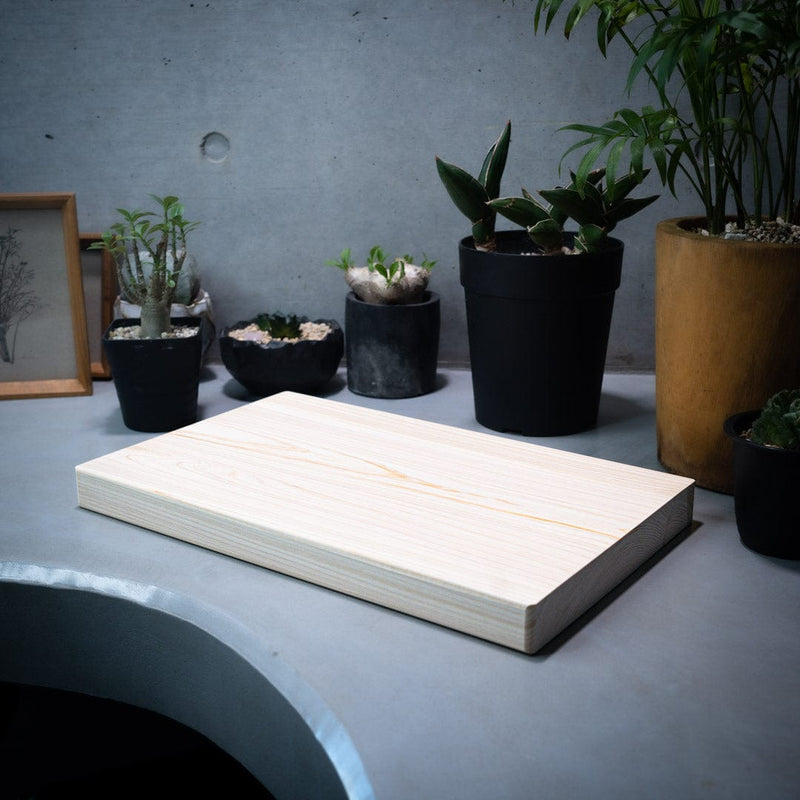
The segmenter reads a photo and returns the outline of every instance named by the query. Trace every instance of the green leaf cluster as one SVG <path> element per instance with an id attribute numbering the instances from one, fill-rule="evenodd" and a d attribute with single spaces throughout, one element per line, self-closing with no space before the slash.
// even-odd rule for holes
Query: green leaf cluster
<path id="1" fill-rule="evenodd" d="M 578 232 L 572 244 L 576 252 L 593 252 L 599 249 L 607 236 L 620 221 L 634 215 L 657 199 L 657 195 L 640 198 L 629 198 L 629 194 L 648 174 L 647 169 L 638 174 L 632 172 L 613 181 L 608 180 L 606 168 L 591 171 L 581 182 L 573 172 L 569 186 L 539 191 L 539 195 L 550 205 L 545 206 L 523 188 L 521 197 L 504 197 L 490 201 L 490 206 L 514 223 L 526 228 L 531 239 L 546 254 L 560 252 L 566 244 L 564 226 L 567 219 L 572 218 L 578 225 Z"/>
<path id="2" fill-rule="evenodd" d="M 490 251 L 495 250 L 495 233 L 496 213 L 489 204 L 489 201 L 499 196 L 502 176 L 505 168 L 510 141 L 511 125 L 510 119 L 498 138 L 488 150 L 477 178 L 471 175 L 462 168 L 436 157 L 436 162 L 438 173 L 447 191 L 457 208 L 470 220 L 475 246 L 479 249 Z"/>
<path id="3" fill-rule="evenodd" d="M 596 41 L 604 57 L 613 39 L 623 40 L 632 56 L 626 84 L 627 93 L 642 75 L 657 91 L 658 101 L 641 109 L 621 108 L 603 125 L 576 124 L 565 127 L 587 135 L 564 155 L 578 148 L 586 151 L 576 173 L 579 184 L 590 173 L 603 153 L 610 180 L 621 170 L 642 173 L 645 156 L 653 160 L 662 183 L 675 195 L 677 175 L 685 177 L 701 202 L 712 233 L 723 231 L 729 204 L 734 207 L 739 224 L 782 216 L 787 222 L 800 222 L 800 180 L 798 154 L 800 147 L 800 0 L 569 0 L 536 0 L 533 28 L 549 31 L 562 9 L 566 8 L 563 32 L 566 39 L 590 11 L 596 20 Z"/>
<path id="4" fill-rule="evenodd" d="M 393 258 L 387 255 L 385 251 L 377 244 L 370 249 L 365 267 L 383 277 L 387 286 L 401 280 L 405 274 L 406 266 L 415 264 L 414 256 L 407 254 Z M 355 266 L 355 262 L 351 259 L 351 248 L 345 248 L 337 259 L 325 260 L 327 265 L 334 266 L 345 271 Z M 429 260 L 423 252 L 423 260 L 418 266 L 430 271 L 437 262 L 433 260 Z"/>
<path id="5" fill-rule="evenodd" d="M 177 278 L 183 266 L 187 253 L 186 242 L 188 234 L 201 223 L 186 220 L 184 207 L 177 196 L 170 195 L 163 197 L 149 195 L 159 206 L 159 211 L 116 209 L 122 219 L 101 235 L 101 241 L 93 244 L 89 249 L 106 249 L 115 259 L 119 284 L 125 296 L 142 307 L 142 321 L 143 335 L 148 338 L 157 338 L 163 332 L 169 331 L 169 313 L 177 285 Z M 149 270 L 144 270 L 144 261 L 149 261 Z"/>
<path id="6" fill-rule="evenodd" d="M 296 315 L 287 315 L 278 312 L 270 314 L 266 313 L 259 314 L 255 319 L 255 323 L 261 331 L 268 332 L 273 339 L 298 339 L 301 335 L 301 323 L 303 320 Z"/>
<path id="7" fill-rule="evenodd" d="M 800 389 L 786 390 L 777 393 L 768 400 L 758 418 L 754 421 L 750 436 L 751 440 L 759 444 L 794 450 L 800 450 Z"/>

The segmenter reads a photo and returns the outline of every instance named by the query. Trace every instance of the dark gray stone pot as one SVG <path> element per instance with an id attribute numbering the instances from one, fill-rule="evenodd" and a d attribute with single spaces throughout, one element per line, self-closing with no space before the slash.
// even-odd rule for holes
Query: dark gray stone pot
<path id="1" fill-rule="evenodd" d="M 253 320 L 239 322 L 222 330 L 220 338 L 220 353 L 226 367 L 233 377 L 254 395 L 266 396 L 282 391 L 313 393 L 322 389 L 335 374 L 342 359 L 344 348 L 344 336 L 340 326 L 335 320 L 314 320 L 330 326 L 331 332 L 323 339 L 315 341 L 301 341 L 293 343 L 274 341 L 265 345 L 258 342 L 242 341 L 228 336 L 231 330 L 247 327 Z"/>
<path id="2" fill-rule="evenodd" d="M 351 291 L 346 298 L 345 334 L 348 388 L 356 394 L 382 398 L 402 398 L 422 395 L 435 391 L 440 327 L 440 300 L 438 294 L 427 291 L 423 302 L 403 305 L 366 304 Z"/>

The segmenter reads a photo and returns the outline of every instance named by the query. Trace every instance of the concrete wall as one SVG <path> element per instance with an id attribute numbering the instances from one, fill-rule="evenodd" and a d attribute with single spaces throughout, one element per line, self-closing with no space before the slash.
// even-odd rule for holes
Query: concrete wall
<path id="1" fill-rule="evenodd" d="M 568 42 L 558 33 L 534 36 L 531 0 L 254 0 L 0 0 L 0 192 L 75 191 L 81 231 L 102 230 L 115 221 L 114 208 L 144 206 L 150 193 L 180 195 L 190 218 L 204 221 L 191 241 L 221 326 L 267 309 L 343 319 L 345 284 L 339 271 L 323 264 L 347 246 L 362 257 L 375 242 L 394 253 L 424 253 L 438 261 L 431 284 L 443 297 L 442 361 L 465 364 L 468 357 L 462 290 L 458 281 L 457 240 L 469 233 L 467 221 L 456 211 L 435 174 L 435 154 L 475 171 L 506 120 L 512 119 L 513 140 L 503 188 L 508 194 L 556 185 L 559 156 L 574 139 L 557 128 L 572 121 L 602 122 L 621 105 L 639 106 L 648 98 L 644 85 L 628 100 L 623 94 L 628 52 L 618 49 L 606 62 L 595 48 L 591 23 Z M 623 283 L 618 295 L 609 354 L 610 368 L 649 369 L 653 364 L 653 239 L 656 220 L 679 214 L 676 202 L 666 194 L 653 206 L 616 230 L 626 243 Z M 646 193 L 661 190 L 651 177 Z"/>

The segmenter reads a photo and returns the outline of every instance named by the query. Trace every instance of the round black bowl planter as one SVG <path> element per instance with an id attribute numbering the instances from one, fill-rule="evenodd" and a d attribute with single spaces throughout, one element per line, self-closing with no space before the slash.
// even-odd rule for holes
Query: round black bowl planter
<path id="1" fill-rule="evenodd" d="M 195 422 L 198 414 L 198 392 L 202 355 L 202 332 L 192 336 L 156 339 L 119 339 L 110 337 L 109 332 L 116 328 L 140 324 L 140 319 L 119 319 L 113 321 L 103 336 L 103 344 L 110 367 L 124 423 L 129 429 L 145 432 L 161 432 L 173 430 Z M 191 327 L 202 328 L 203 321 L 191 318 L 172 318 L 172 327 Z"/>
<path id="2" fill-rule="evenodd" d="M 605 250 L 593 254 L 544 256 L 529 254 L 533 246 L 526 231 L 506 231 L 497 233 L 497 252 L 476 251 L 471 236 L 462 240 L 459 247 L 460 277 L 464 287 L 476 421 L 490 429 L 532 436 L 566 435 L 591 428 L 596 424 L 615 294 L 620 282 L 623 242 L 609 237 Z"/>
<path id="3" fill-rule="evenodd" d="M 314 393 L 320 391 L 334 376 L 342 359 L 344 348 L 344 334 L 339 324 L 333 320 L 314 320 L 319 324 L 326 324 L 331 330 L 323 339 L 292 342 L 275 340 L 265 343 L 237 339 L 230 335 L 230 331 L 248 327 L 251 321 L 239 321 L 234 325 L 224 328 L 220 337 L 220 351 L 224 364 L 233 377 L 254 395 L 266 396 L 282 391 L 293 391 L 303 393 Z"/>
<path id="4" fill-rule="evenodd" d="M 408 304 L 375 304 L 362 301 L 352 292 L 347 294 L 345 332 L 348 389 L 356 394 L 381 398 L 404 398 L 422 395 L 435 391 L 440 328 L 440 300 L 438 294 L 428 291 L 423 302 Z"/>
<path id="5" fill-rule="evenodd" d="M 800 485 L 800 451 L 770 447 L 753 442 L 742 434 L 750 429 L 760 411 L 747 411 L 730 416 L 724 423 L 724 431 L 733 443 L 734 489 L 735 516 L 741 541 L 747 548 L 764 555 L 796 560 L 800 558 L 800 504 L 797 497 L 797 490 Z"/>

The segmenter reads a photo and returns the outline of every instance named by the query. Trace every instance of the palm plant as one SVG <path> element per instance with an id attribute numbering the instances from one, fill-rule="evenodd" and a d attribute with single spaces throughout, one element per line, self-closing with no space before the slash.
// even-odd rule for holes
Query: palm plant
<path id="1" fill-rule="evenodd" d="M 800 140 L 800 0 L 574 0 L 563 24 L 566 38 L 590 11 L 596 11 L 597 42 L 604 57 L 614 37 L 623 40 L 633 56 L 627 79 L 627 91 L 643 73 L 657 91 L 659 106 L 647 105 L 640 111 L 622 107 L 603 125 L 574 124 L 565 127 L 587 135 L 566 152 L 587 148 L 576 173 L 578 184 L 585 180 L 603 151 L 608 151 L 606 166 L 611 182 L 627 152 L 629 170 L 641 175 L 646 152 L 651 156 L 662 182 L 675 194 L 675 178 L 682 173 L 700 198 L 712 233 L 723 232 L 729 202 L 733 202 L 739 226 L 750 220 L 759 225 L 767 217 L 800 223 L 800 201 L 798 197 L 798 151 Z M 550 30 L 565 0 L 537 0 L 534 19 L 535 30 Z"/>

